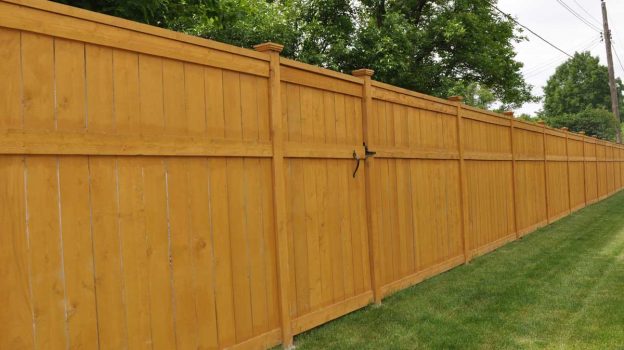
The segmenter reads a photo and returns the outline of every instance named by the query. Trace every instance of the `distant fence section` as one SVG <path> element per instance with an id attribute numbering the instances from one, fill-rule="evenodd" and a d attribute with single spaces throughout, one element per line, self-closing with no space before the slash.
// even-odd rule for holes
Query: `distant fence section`
<path id="1" fill-rule="evenodd" d="M 469 107 L 456 98 L 444 100 L 373 81 L 373 72 L 362 68 L 350 76 L 281 58 L 279 44 L 264 44 L 251 51 L 40 0 L 4 0 L 0 2 L 0 228 L 0 299 L 5 307 L 0 314 L 0 349 L 143 349 L 260 349 L 292 342 L 293 336 L 367 305 L 401 289 L 466 262 L 620 190 L 624 182 L 624 149 L 619 145 Z"/>

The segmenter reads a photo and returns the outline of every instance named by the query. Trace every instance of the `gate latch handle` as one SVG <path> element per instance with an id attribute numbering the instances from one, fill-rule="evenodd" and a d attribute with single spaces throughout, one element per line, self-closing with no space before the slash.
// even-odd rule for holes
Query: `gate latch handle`
<path id="1" fill-rule="evenodd" d="M 354 171 L 353 173 L 353 177 L 354 179 L 359 168 L 361 159 L 355 150 L 353 152 L 353 158 L 356 162 L 356 166 Z"/>

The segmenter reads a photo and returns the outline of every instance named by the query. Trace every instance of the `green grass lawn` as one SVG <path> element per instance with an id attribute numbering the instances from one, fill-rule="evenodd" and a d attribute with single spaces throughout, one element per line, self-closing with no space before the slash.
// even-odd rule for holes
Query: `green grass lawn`
<path id="1" fill-rule="evenodd" d="M 384 300 L 381 306 L 370 306 L 300 335 L 294 339 L 297 350 L 312 349 L 624 349 L 624 192 L 612 197 L 541 229 L 488 255 L 476 259 L 472 262 L 400 292 Z"/>

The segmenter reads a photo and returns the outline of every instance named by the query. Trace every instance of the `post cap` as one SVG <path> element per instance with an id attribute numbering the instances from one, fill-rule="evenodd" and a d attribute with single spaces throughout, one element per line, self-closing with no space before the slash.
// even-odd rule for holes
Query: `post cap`
<path id="1" fill-rule="evenodd" d="M 545 126 L 545 122 L 543 120 L 539 120 L 538 122 L 537 120 L 537 124 L 544 126 Z"/>
<path id="2" fill-rule="evenodd" d="M 504 115 L 508 117 L 513 118 L 514 116 L 514 112 L 512 111 L 504 111 L 503 114 Z"/>
<path id="3" fill-rule="evenodd" d="M 447 99 L 450 101 L 457 102 L 461 102 L 465 99 L 463 98 L 465 97 L 461 96 L 455 95 L 457 96 L 449 96 Z"/>
<path id="4" fill-rule="evenodd" d="M 578 134 L 584 135 L 587 133 L 584 131 L 579 131 Z"/>
<path id="5" fill-rule="evenodd" d="M 570 129 L 566 127 L 562 127 L 561 130 L 565 132 L 568 132 L 569 130 Z"/>
<path id="6" fill-rule="evenodd" d="M 363 68 L 364 69 L 360 69 L 352 71 L 352 75 L 358 77 L 364 77 L 369 76 L 367 77 L 372 77 L 374 73 L 374 70 Z"/>
<path id="7" fill-rule="evenodd" d="M 279 53 L 283 50 L 284 46 L 283 45 L 271 42 L 267 42 L 261 44 L 255 45 L 253 46 L 256 51 L 261 52 L 275 52 Z"/>

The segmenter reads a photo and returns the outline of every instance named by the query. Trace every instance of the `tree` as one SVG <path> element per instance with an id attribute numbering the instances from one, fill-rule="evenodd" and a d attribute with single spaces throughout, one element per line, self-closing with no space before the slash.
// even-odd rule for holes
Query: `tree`
<path id="1" fill-rule="evenodd" d="M 549 79 L 544 89 L 544 108 L 542 114 L 546 122 L 550 125 L 550 120 L 554 118 L 559 120 L 565 115 L 570 116 L 592 108 L 602 108 L 611 111 L 611 104 L 608 77 L 608 71 L 606 66 L 600 65 L 598 57 L 594 57 L 588 52 L 577 53 L 570 59 L 558 67 L 555 72 Z M 617 83 L 621 90 L 622 82 L 618 79 Z"/>
<path id="2" fill-rule="evenodd" d="M 372 68 L 376 71 L 375 78 L 389 83 L 439 96 L 446 96 L 456 84 L 467 85 L 473 82 L 489 88 L 497 99 L 511 108 L 535 99 L 530 92 L 530 87 L 524 80 L 520 72 L 522 64 L 516 61 L 512 43 L 523 39 L 514 23 L 494 10 L 489 0 L 400 0 L 396 1 L 376 0 L 362 0 L 366 10 L 347 66 Z"/>
<path id="3" fill-rule="evenodd" d="M 184 31 L 193 26 L 194 23 L 208 21 L 217 17 L 218 13 L 218 0 L 54 0 L 54 1 L 102 13 L 179 31 Z"/>
<path id="4" fill-rule="evenodd" d="M 577 132 L 583 131 L 590 135 L 594 135 L 599 138 L 614 141 L 616 130 L 618 126 L 611 112 L 603 108 L 589 108 L 579 113 L 571 114 L 563 114 L 556 116 L 549 117 L 548 122 L 549 125 L 556 128 L 566 127 L 570 129 L 570 131 Z"/>
<path id="5" fill-rule="evenodd" d="M 355 69 L 366 67 L 376 70 L 375 79 L 413 90 L 442 97 L 449 96 L 457 86 L 478 86 L 489 90 L 495 99 L 512 108 L 532 100 L 531 87 L 524 81 L 520 71 L 522 64 L 515 60 L 513 43 L 522 40 L 521 31 L 511 20 L 495 11 L 490 0 L 364 0 L 358 2 L 347 0 L 118 0 L 56 0 L 69 4 L 148 23 L 248 48 L 263 41 L 279 42 L 285 46 L 283 56 L 347 73 Z"/>
<path id="6" fill-rule="evenodd" d="M 456 95 L 463 96 L 465 104 L 483 109 L 490 109 L 492 105 L 496 102 L 496 98 L 492 90 L 485 87 L 477 83 L 470 83 L 466 84 L 459 82 L 449 91 L 449 95 L 455 96 Z"/>
<path id="7" fill-rule="evenodd" d="M 185 29 L 186 33 L 211 39 L 241 47 L 252 48 L 255 44 L 271 41 L 285 45 L 282 55 L 286 57 L 294 57 L 300 31 L 294 21 L 297 16 L 292 7 L 286 6 L 279 2 L 273 2 L 254 0 L 219 0 L 219 17 L 206 21 L 198 22 Z"/>

